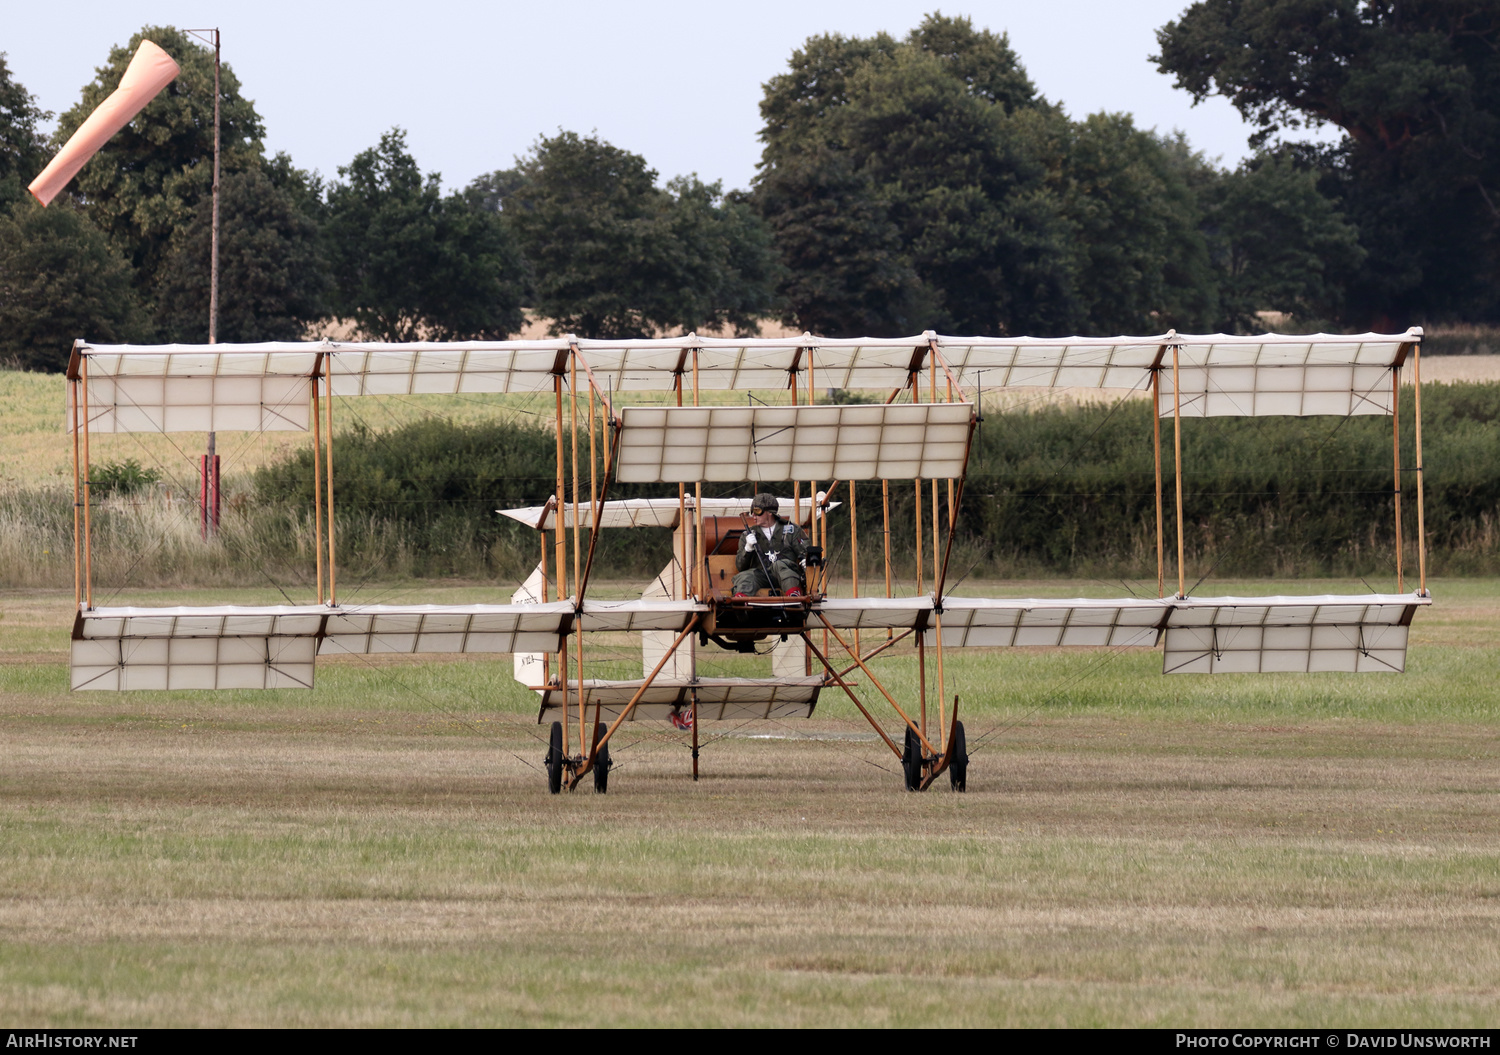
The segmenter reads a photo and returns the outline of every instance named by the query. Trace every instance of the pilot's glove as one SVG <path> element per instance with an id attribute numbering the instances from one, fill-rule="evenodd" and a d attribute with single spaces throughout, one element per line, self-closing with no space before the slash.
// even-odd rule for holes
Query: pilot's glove
<path id="1" fill-rule="evenodd" d="M 755 550 L 757 546 L 756 535 L 752 532 L 746 536 L 745 547 L 746 551 Z"/>

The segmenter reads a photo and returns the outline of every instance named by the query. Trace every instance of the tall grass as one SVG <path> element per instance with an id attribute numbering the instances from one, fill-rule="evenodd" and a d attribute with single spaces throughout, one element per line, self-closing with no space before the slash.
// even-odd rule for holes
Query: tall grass
<path id="1" fill-rule="evenodd" d="M 119 586 L 273 586 L 299 604 L 315 593 L 315 539 L 313 514 L 279 506 L 261 507 L 246 500 L 250 490 L 240 481 L 225 489 L 231 499 L 224 509 L 218 533 L 203 538 L 197 502 L 173 499 L 161 488 L 128 499 L 110 498 L 95 504 L 92 511 L 92 561 L 97 600 Z M 495 579 L 508 586 L 528 570 L 520 550 L 485 539 L 471 518 L 447 517 L 414 536 L 406 523 L 365 510 L 339 512 L 334 525 L 340 582 L 450 574 Z M 0 585 L 10 588 L 65 586 L 73 577 L 72 493 L 61 486 L 0 492 Z"/>
<path id="2" fill-rule="evenodd" d="M 205 540 L 201 534 L 197 502 L 171 499 L 163 489 L 147 489 L 128 496 L 109 497 L 93 504 L 91 556 L 95 583 L 106 590 L 126 582 L 143 585 L 245 585 L 266 582 L 263 571 L 276 570 L 279 579 L 288 577 L 287 559 L 304 551 L 311 561 L 311 517 L 302 519 L 267 510 L 248 512 L 242 502 L 225 511 L 220 533 Z M 0 565 L 4 570 L 4 585 L 11 587 L 56 587 L 73 578 L 73 520 L 71 491 L 59 485 L 0 493 Z"/>

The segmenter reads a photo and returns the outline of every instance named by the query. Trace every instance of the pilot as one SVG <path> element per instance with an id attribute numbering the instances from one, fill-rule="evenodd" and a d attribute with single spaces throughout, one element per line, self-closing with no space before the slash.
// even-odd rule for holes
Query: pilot
<path id="1" fill-rule="evenodd" d="M 734 598 L 745 597 L 762 588 L 769 588 L 788 597 L 801 597 L 804 589 L 804 564 L 807 554 L 807 541 L 799 526 L 778 515 L 779 502 L 774 496 L 762 493 L 753 498 L 750 515 L 751 526 L 741 533 L 736 560 L 737 573 L 733 581 Z"/>

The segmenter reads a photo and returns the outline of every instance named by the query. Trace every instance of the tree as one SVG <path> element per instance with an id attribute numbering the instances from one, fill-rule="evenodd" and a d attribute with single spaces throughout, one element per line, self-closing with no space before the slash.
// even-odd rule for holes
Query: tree
<path id="1" fill-rule="evenodd" d="M 29 370 L 62 371 L 66 367 L 75 337 L 100 342 L 119 342 L 139 339 L 144 324 L 132 286 L 130 268 L 104 236 L 65 198 L 44 209 L 31 199 L 21 199 L 0 214 L 0 361 Z"/>
<path id="2" fill-rule="evenodd" d="M 813 333 L 834 336 L 916 332 L 933 313 L 925 288 L 903 250 L 902 236 L 868 174 L 856 172 L 852 161 L 843 153 L 826 149 L 791 155 L 778 164 L 773 177 L 759 180 L 754 199 L 766 222 L 784 268 L 780 291 L 787 306 L 787 319 Z"/>
<path id="3" fill-rule="evenodd" d="M 1157 332 L 1173 327 L 1190 331 L 1211 328 L 1219 319 L 1217 280 L 1200 225 L 1204 205 L 1198 191 L 1211 167 L 1180 138 L 1166 140 L 1135 128 L 1129 115 L 1100 113 L 1064 127 L 1066 142 L 1059 145 L 1058 180 L 1063 215 L 1071 224 L 1078 261 L 1076 280 L 1087 332 L 1116 334 Z"/>
<path id="4" fill-rule="evenodd" d="M 661 328 L 679 327 L 688 332 L 727 328 L 742 336 L 756 333 L 760 319 L 772 313 L 777 269 L 769 234 L 743 193 L 724 194 L 721 182 L 704 183 L 694 175 L 671 179 L 665 189 L 670 202 L 664 217 L 666 254 L 665 281 L 660 291 L 667 309 L 662 315 Z"/>
<path id="5" fill-rule="evenodd" d="M 0 362 L 25 369 L 56 371 L 66 368 L 73 340 L 79 337 L 105 342 L 133 339 L 142 333 L 142 316 L 131 283 L 131 270 L 106 238 L 66 200 L 45 211 L 25 193 L 25 186 L 45 165 L 46 149 L 36 123 L 52 116 L 36 107 L 34 97 L 13 79 L 4 57 L 0 53 Z"/>
<path id="6" fill-rule="evenodd" d="M 88 215 L 136 271 L 136 286 L 148 303 L 156 298 L 160 273 L 179 231 L 192 223 L 199 203 L 211 194 L 214 138 L 214 54 L 175 28 L 146 26 L 125 45 L 111 49 L 108 61 L 84 89 L 79 103 L 61 115 L 54 143 L 58 148 L 116 87 L 141 40 L 148 38 L 172 55 L 182 72 L 84 167 L 69 187 L 76 200 L 84 204 Z M 225 177 L 261 166 L 264 129 L 252 102 L 240 96 L 240 83 L 227 62 L 221 69 L 221 170 Z"/>
<path id="7" fill-rule="evenodd" d="M 333 305 L 337 314 L 354 319 L 362 336 L 390 341 L 500 339 L 520 329 L 524 321 L 520 308 L 526 270 L 515 240 L 499 218 L 458 194 L 442 196 L 438 173 L 424 178 L 406 147 L 405 132 L 398 128 L 382 136 L 378 146 L 362 152 L 338 172 L 346 181 L 329 189 L 325 238 L 333 276 Z"/>
<path id="8" fill-rule="evenodd" d="M 729 326 L 740 332 L 753 332 L 759 318 L 772 313 L 776 267 L 767 232 L 744 197 L 724 194 L 720 183 L 705 184 L 694 176 L 677 178 L 661 189 L 644 158 L 592 137 L 565 132 L 539 142 L 514 170 L 492 174 L 470 187 L 473 196 L 498 202 L 506 226 L 514 232 L 533 270 L 533 308 L 552 321 L 554 331 L 593 337 L 645 337 L 667 329 L 696 330 Z"/>
<path id="9" fill-rule="evenodd" d="M 1293 142 L 1292 149 L 1321 167 L 1320 191 L 1333 199 L 1358 229 L 1366 254 L 1358 271 L 1349 276 L 1349 312 L 1387 324 L 1434 316 L 1500 317 L 1500 17 L 1500 9 L 1483 0 L 1202 0 L 1158 31 L 1158 67 L 1199 100 L 1213 94 L 1225 96 L 1259 129 L 1254 140 L 1262 144 L 1302 127 L 1331 124 L 1345 132 L 1344 142 L 1332 151 Z"/>
<path id="10" fill-rule="evenodd" d="M 14 80 L 5 60 L 5 53 L 0 52 L 0 203 L 6 203 L 21 197 L 25 192 L 25 186 L 45 165 L 45 145 L 36 124 L 53 116 L 35 106 L 35 98 Z"/>
<path id="11" fill-rule="evenodd" d="M 1030 132 L 1038 111 L 1056 120 L 1062 116 L 1038 98 L 1004 36 L 975 30 L 967 20 L 931 15 L 900 44 L 883 33 L 867 40 L 830 36 L 812 38 L 792 56 L 789 71 L 769 81 L 761 106 L 765 147 L 754 195 L 791 275 L 783 284 L 788 320 L 836 334 L 896 335 L 927 326 L 988 333 L 1064 332 L 1080 319 L 1066 226 Z M 868 278 L 893 295 L 886 299 L 864 289 Z"/>
<path id="12" fill-rule="evenodd" d="M 290 159 L 282 153 L 270 164 L 234 173 L 223 179 L 221 191 L 218 340 L 237 342 L 302 339 L 309 323 L 328 314 L 326 266 L 320 250 L 317 220 L 312 210 L 317 206 L 316 181 L 291 166 Z M 157 317 L 167 339 L 191 343 L 207 341 L 211 242 L 211 199 L 200 200 L 190 223 L 176 232 L 159 276 Z"/>
<path id="13" fill-rule="evenodd" d="M 1359 245 L 1357 231 L 1317 189 L 1317 173 L 1284 154 L 1261 154 L 1223 177 L 1212 196 L 1207 213 L 1214 255 L 1223 274 L 1221 292 L 1227 329 L 1262 329 L 1254 313 L 1267 309 L 1292 314 L 1303 325 L 1337 317 L 1343 305 L 1343 280 L 1354 272 L 1366 254 Z"/>

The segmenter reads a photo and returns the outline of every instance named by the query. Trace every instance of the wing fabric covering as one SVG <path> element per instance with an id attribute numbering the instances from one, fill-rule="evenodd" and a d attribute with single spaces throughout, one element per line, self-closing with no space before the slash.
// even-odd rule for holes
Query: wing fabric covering
<path id="1" fill-rule="evenodd" d="M 708 607 L 689 600 L 587 601 L 579 614 L 571 602 L 452 606 L 432 605 L 104 608 L 79 613 L 73 630 L 71 686 L 74 690 L 312 688 L 316 657 L 386 653 L 556 653 L 578 619 L 587 632 L 675 632 Z M 1164 637 L 1164 673 L 1403 672 L 1411 618 L 1430 597 L 1401 595 L 1164 599 L 1028 599 L 946 598 L 939 612 L 930 597 L 830 599 L 814 606 L 812 622 L 840 629 L 914 629 L 935 647 L 941 622 L 944 647 L 1153 647 Z M 777 707 L 791 699 L 769 688 L 800 683 L 793 679 L 699 679 L 699 688 L 712 684 L 727 692 L 719 702 L 736 708 Z M 600 690 L 638 683 L 585 682 Z M 652 705 L 680 706 L 681 695 L 668 699 Z M 795 702 L 811 707 L 815 697 Z"/>
<path id="2" fill-rule="evenodd" d="M 81 377 L 80 358 L 87 358 L 89 428 L 95 432 L 274 430 L 305 430 L 309 425 L 310 378 L 327 367 L 336 397 L 549 392 L 574 349 L 605 391 L 670 392 L 695 361 L 698 386 L 710 393 L 786 389 L 789 379 L 811 370 L 819 387 L 888 393 L 905 387 L 912 376 L 938 366 L 968 392 L 1008 388 L 1068 388 L 1150 391 L 1152 371 L 1160 373 L 1159 414 L 1170 417 L 1179 402 L 1183 416 L 1342 415 L 1392 413 L 1390 375 L 1422 337 L 1420 328 L 1400 334 L 1235 336 L 1219 334 L 1057 339 L 956 337 L 931 333 L 887 340 L 803 337 L 752 339 L 678 338 L 636 341 L 600 341 L 565 338 L 528 341 L 385 344 L 328 341 L 209 345 L 78 345 L 67 376 Z M 762 464 L 763 478 L 859 478 L 865 460 L 852 453 L 854 471 L 814 472 Z M 817 448 L 840 469 L 844 446 L 877 440 L 798 434 L 796 444 Z M 775 425 L 733 444 L 740 449 L 765 443 L 771 456 L 792 442 L 772 442 Z M 884 420 L 877 405 L 866 405 L 868 420 L 846 422 L 857 429 Z M 947 478 L 957 474 L 931 465 L 919 471 L 924 478 Z M 830 423 L 811 418 L 796 422 L 794 432 Z M 840 408 L 824 405 L 815 409 L 841 424 Z M 742 457 L 743 479 L 757 477 L 754 465 Z M 705 461 L 727 466 L 722 450 Z"/>
<path id="3" fill-rule="evenodd" d="M 1404 361 L 1406 349 L 1421 338 L 1419 329 L 1398 335 L 1163 335 L 1157 338 L 1083 339 L 1079 338 L 1027 339 L 936 338 L 944 362 L 963 383 L 986 389 L 1015 387 L 1149 389 L 1151 369 L 1160 369 L 1159 414 L 1170 418 L 1178 401 L 1184 417 L 1233 416 L 1391 414 L 1390 370 Z M 1177 365 L 1174 399 L 1173 351 Z"/>
<path id="4" fill-rule="evenodd" d="M 1296 672 L 1403 673 L 1411 619 L 1419 606 L 1430 604 L 1430 598 L 1413 594 L 1342 597 L 1206 598 L 1175 604 L 1165 629 L 1164 673 L 1253 673 Z"/>
<path id="5" fill-rule="evenodd" d="M 1167 608 L 1165 602 L 1133 599 L 1098 600 L 1001 599 L 946 597 L 940 614 L 929 597 L 830 600 L 821 605 L 820 612 L 829 625 L 839 629 L 916 629 L 923 632 L 926 645 L 936 646 L 938 622 L 941 621 L 944 647 L 1083 646 L 1108 647 L 1155 646 Z"/>
<path id="6" fill-rule="evenodd" d="M 944 647 L 1153 647 L 1164 637 L 1164 673 L 1256 673 L 1297 672 L 1399 673 L 1404 670 L 1410 623 L 1417 609 L 1430 604 L 1432 599 L 1414 593 L 1395 595 L 1241 597 L 1169 599 L 1025 599 L 945 598 L 940 614 L 929 597 L 828 600 L 817 609 L 828 625 L 840 629 L 917 629 L 928 646 L 935 646 L 940 615 Z"/>
<path id="7" fill-rule="evenodd" d="M 602 504 L 599 526 L 603 529 L 650 527 L 676 528 L 682 511 L 692 517 L 698 504 L 691 495 L 680 501 L 674 497 L 607 500 Z M 556 509 L 550 505 L 496 510 L 502 515 L 532 528 L 555 530 L 558 518 Z M 804 498 L 800 500 L 786 497 L 778 499 L 782 516 L 790 517 L 794 511 L 800 513 L 802 525 L 808 525 L 814 514 L 822 516 L 844 504 L 840 502 L 826 502 L 826 509 Z M 735 516 L 749 513 L 749 498 L 706 498 L 700 503 L 705 516 Z M 579 520 L 587 528 L 592 528 L 595 519 L 592 502 L 584 501 L 579 504 Z M 574 523 L 571 504 L 564 502 L 563 517 L 564 528 L 571 529 Z"/>
<path id="8" fill-rule="evenodd" d="M 542 605 L 398 606 L 386 605 L 332 608 L 318 605 L 252 607 L 100 608 L 80 613 L 75 622 L 71 653 L 71 687 L 76 690 L 283 688 L 313 688 L 315 660 L 318 656 L 383 653 L 498 653 L 558 651 L 575 615 L 569 601 Z"/>
<path id="9" fill-rule="evenodd" d="M 630 407 L 623 411 L 617 478 L 622 482 L 737 481 L 761 479 L 953 479 L 963 476 L 974 404 L 929 404 L 685 407 L 678 408 Z"/>

